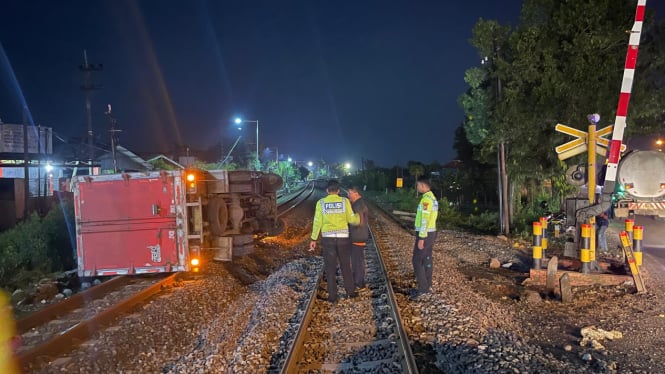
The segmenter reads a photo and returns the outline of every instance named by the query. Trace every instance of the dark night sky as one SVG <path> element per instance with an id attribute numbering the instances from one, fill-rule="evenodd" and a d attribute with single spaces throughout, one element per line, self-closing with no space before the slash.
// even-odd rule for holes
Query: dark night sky
<path id="1" fill-rule="evenodd" d="M 278 147 L 280 152 L 301 160 L 320 158 L 333 162 L 351 161 L 357 165 L 363 156 L 385 167 L 411 160 L 447 162 L 456 156 L 452 146 L 453 135 L 463 116 L 456 98 L 465 91 L 464 70 L 479 63 L 478 55 L 469 42 L 473 25 L 480 17 L 516 25 L 522 1 L 471 0 L 465 1 L 176 1 L 3 1 L 0 26 L 0 118 L 7 123 L 20 123 L 23 96 L 36 123 L 49 126 L 62 135 L 84 135 L 86 130 L 84 97 L 79 88 L 83 77 L 78 70 L 85 48 L 91 63 L 104 63 L 104 71 L 93 77 L 104 88 L 93 95 L 94 129 L 101 136 L 107 136 L 108 124 L 103 114 L 110 102 L 122 132 L 120 143 L 138 152 L 160 152 L 180 143 L 197 148 L 213 147 L 223 134 L 232 142 L 238 131 L 230 122 L 236 114 L 260 122 L 260 145 Z M 254 124 L 248 124 L 246 133 L 253 143 Z"/>

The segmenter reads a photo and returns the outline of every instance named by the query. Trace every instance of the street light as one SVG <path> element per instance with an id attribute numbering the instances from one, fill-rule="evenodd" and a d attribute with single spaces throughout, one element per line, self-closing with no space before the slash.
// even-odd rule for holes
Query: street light
<path id="1" fill-rule="evenodd" d="M 244 120 L 238 117 L 234 119 L 236 124 L 249 123 L 255 123 L 256 125 L 256 170 L 260 170 L 259 151 L 259 121 L 257 120 Z"/>
<path id="2" fill-rule="evenodd" d="M 308 164 L 309 167 L 312 167 L 313 166 L 313 162 L 309 161 Z"/>
<path id="3" fill-rule="evenodd" d="M 350 175 L 351 164 L 348 162 L 346 163 L 345 163 L 344 167 L 347 175 Z"/>

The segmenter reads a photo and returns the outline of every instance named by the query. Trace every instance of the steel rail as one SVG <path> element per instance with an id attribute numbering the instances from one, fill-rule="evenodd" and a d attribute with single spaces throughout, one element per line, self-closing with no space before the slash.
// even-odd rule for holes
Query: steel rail
<path id="1" fill-rule="evenodd" d="M 22 368 L 28 369 L 28 365 L 41 357 L 52 357 L 69 351 L 73 348 L 89 338 L 95 333 L 115 320 L 122 314 L 128 311 L 135 306 L 156 294 L 174 283 L 179 273 L 175 273 L 140 291 L 103 310 L 95 315 L 78 323 L 47 341 L 17 355 Z"/>
<path id="2" fill-rule="evenodd" d="M 398 347 L 400 362 L 403 373 L 418 374 L 418 369 L 416 363 L 415 358 L 411 349 L 407 335 L 404 329 L 393 289 L 389 279 L 386 267 L 381 254 L 382 250 L 375 239 L 374 234 L 370 227 L 370 239 L 374 242 L 378 261 L 379 269 L 385 287 L 388 305 L 389 305 L 395 322 L 395 327 L 398 337 L 395 341 Z M 322 281 L 323 269 L 319 273 L 318 280 L 307 303 L 302 321 L 294 339 L 291 344 L 283 366 L 279 372 L 284 374 L 297 372 L 299 364 L 298 360 L 301 358 L 304 350 L 304 344 L 309 334 L 309 328 L 314 315 L 315 298 Z"/>
<path id="3" fill-rule="evenodd" d="M 317 292 L 323 278 L 323 266 L 318 273 L 318 279 L 311 295 L 310 296 L 306 306 L 302 322 L 292 343 L 289 348 L 288 354 L 285 360 L 285 363 L 280 372 L 284 374 L 294 373 L 297 372 L 298 358 L 302 356 L 302 352 L 308 333 L 310 324 L 314 315 L 312 311 L 315 303 Z"/>
<path id="4" fill-rule="evenodd" d="M 92 300 L 97 299 L 105 295 L 114 289 L 129 283 L 130 280 L 124 276 L 118 276 L 86 290 L 75 294 L 68 298 L 60 302 L 53 304 L 35 312 L 23 318 L 16 320 L 17 334 L 21 335 L 27 332 L 34 327 L 46 324 L 48 322 L 66 314 L 73 310 L 81 307 Z"/>
<path id="5" fill-rule="evenodd" d="M 289 204 L 293 204 L 280 211 L 277 215 L 278 218 L 286 214 L 292 210 L 312 195 L 314 190 L 314 183 L 309 182 L 308 186 L 302 189 L 299 193 L 278 205 L 278 208 L 283 207 Z"/>
<path id="6" fill-rule="evenodd" d="M 417 374 L 418 370 L 414 356 L 410 346 L 408 338 L 403 326 L 402 320 L 392 285 L 388 276 L 388 273 L 382 255 L 383 249 L 375 239 L 374 233 L 370 224 L 370 236 L 373 240 L 377 250 L 379 262 L 381 266 L 381 272 L 387 285 L 386 290 L 388 297 L 388 301 L 396 318 L 395 320 L 400 322 L 395 324 L 399 337 L 398 345 L 402 354 L 402 367 L 405 373 L 410 373 Z"/>

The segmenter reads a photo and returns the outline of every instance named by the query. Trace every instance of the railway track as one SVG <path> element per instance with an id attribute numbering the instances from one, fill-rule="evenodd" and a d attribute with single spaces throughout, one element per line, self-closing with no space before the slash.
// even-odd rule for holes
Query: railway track
<path id="1" fill-rule="evenodd" d="M 69 351 L 114 321 L 137 305 L 172 285 L 176 280 L 177 274 L 170 274 L 145 278 L 120 276 L 77 294 L 65 300 L 17 321 L 17 329 L 22 341 L 22 345 L 18 350 L 17 355 L 22 367 L 27 370 L 34 363 L 38 364 Z"/>
<path id="2" fill-rule="evenodd" d="M 277 217 L 281 217 L 283 216 L 295 208 L 304 201 L 308 199 L 312 195 L 314 191 L 314 183 L 310 181 L 306 186 L 294 193 L 289 195 L 283 195 L 280 199 L 278 207 L 278 212 Z"/>
<path id="3" fill-rule="evenodd" d="M 367 274 L 366 275 L 369 291 L 360 294 L 358 298 L 343 299 L 337 304 L 331 304 L 318 298 L 316 293 L 321 293 L 324 288 L 321 273 L 319 277 L 319 284 L 311 296 L 302 315 L 297 333 L 281 368 L 281 373 L 325 373 L 329 372 L 404 373 L 417 373 L 418 371 L 402 322 L 394 295 L 381 254 L 381 249 L 372 233 L 366 249 Z M 338 287 L 341 280 L 338 276 Z"/>
<path id="4" fill-rule="evenodd" d="M 45 308 L 17 321 L 17 332 L 21 337 L 22 343 L 17 352 L 17 356 L 22 366 L 27 370 L 33 365 L 40 366 L 57 356 L 66 353 L 87 340 L 97 332 L 106 327 L 133 308 L 172 285 L 180 274 L 162 274 L 164 275 L 143 277 L 137 276 L 118 276 L 82 292 L 75 294 L 69 298 Z M 286 214 L 311 195 L 314 189 L 311 182 L 308 186 L 288 196 L 284 196 L 278 207 L 280 217 Z"/>

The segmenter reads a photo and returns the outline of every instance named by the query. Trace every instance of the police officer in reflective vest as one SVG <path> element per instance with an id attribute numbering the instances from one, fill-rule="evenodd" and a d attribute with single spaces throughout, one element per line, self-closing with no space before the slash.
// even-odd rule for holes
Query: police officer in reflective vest
<path id="1" fill-rule="evenodd" d="M 417 209 L 415 222 L 416 238 L 414 246 L 412 259 L 413 263 L 415 276 L 418 284 L 418 289 L 413 298 L 418 298 L 423 295 L 431 293 L 432 279 L 432 254 L 433 246 L 437 236 L 436 227 L 436 222 L 438 214 L 438 202 L 434 194 L 430 189 L 430 182 L 428 178 L 424 177 L 420 177 L 417 182 L 417 191 L 423 195 Z"/>
<path id="2" fill-rule="evenodd" d="M 357 297 L 352 277 L 351 266 L 351 242 L 349 236 L 349 224 L 356 225 L 360 224 L 360 217 L 353 212 L 350 201 L 346 198 L 339 196 L 339 182 L 335 180 L 330 180 L 326 189 L 328 196 L 318 201 L 316 205 L 310 244 L 310 252 L 316 248 L 316 241 L 321 233 L 321 238 L 328 294 L 328 301 L 333 303 L 337 302 L 336 268 L 338 260 L 341 269 L 346 292 L 349 297 Z"/>

